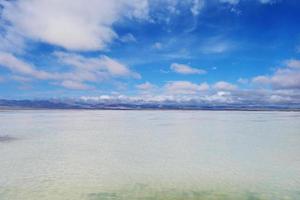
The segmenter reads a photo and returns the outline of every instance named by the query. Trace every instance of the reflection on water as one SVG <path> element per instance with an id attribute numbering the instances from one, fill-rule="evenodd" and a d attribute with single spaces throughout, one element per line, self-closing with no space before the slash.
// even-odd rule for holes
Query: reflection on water
<path id="1" fill-rule="evenodd" d="M 186 111 L 9 111 L 0 113 L 0 128 L 2 141 L 10 140 L 12 142 L 0 142 L 0 200 L 39 200 L 43 199 L 60 200 L 86 200 L 131 199 L 166 200 L 171 199 L 210 200 L 274 200 L 289 199 L 296 200 L 300 199 L 300 113 L 294 112 L 274 112 Z M 22 140 L 13 140 L 17 138 Z"/>

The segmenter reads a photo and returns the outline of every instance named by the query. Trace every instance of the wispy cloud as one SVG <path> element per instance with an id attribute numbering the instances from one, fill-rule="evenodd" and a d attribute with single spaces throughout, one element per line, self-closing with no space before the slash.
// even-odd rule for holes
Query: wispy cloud
<path id="1" fill-rule="evenodd" d="M 125 43 L 136 42 L 137 42 L 137 41 L 133 34 L 129 33 L 125 35 L 124 34 L 121 38 L 120 36 L 120 41 Z"/>
<path id="2" fill-rule="evenodd" d="M 158 42 L 156 42 L 151 46 L 155 49 L 159 49 L 158 50 L 162 49 L 163 46 L 162 43 Z"/>
<path id="3" fill-rule="evenodd" d="M 0 65 L 6 68 L 15 73 L 23 75 L 27 75 L 38 79 L 48 79 L 52 77 L 53 76 L 49 73 L 44 71 L 38 70 L 31 64 L 25 62 L 17 58 L 11 54 L 7 53 L 0 52 Z"/>
<path id="4" fill-rule="evenodd" d="M 239 78 L 238 81 L 239 83 L 244 84 L 248 84 L 249 82 L 249 80 L 245 78 Z"/>
<path id="5" fill-rule="evenodd" d="M 55 52 L 54 54 L 59 60 L 61 62 L 68 65 L 75 67 L 75 69 L 81 72 L 85 72 L 90 73 L 104 77 L 110 76 L 117 77 L 127 77 L 140 78 L 139 74 L 130 70 L 127 66 L 109 57 L 104 55 L 97 57 L 85 57 L 78 54 L 61 52 Z"/>
<path id="6" fill-rule="evenodd" d="M 259 0 L 259 2 L 263 4 L 274 3 L 279 0 Z"/>
<path id="7" fill-rule="evenodd" d="M 234 5 L 236 5 L 240 3 L 240 0 L 220 0 L 221 3 L 228 3 Z M 256 0 L 259 2 L 263 4 L 272 3 L 274 3 L 278 0 Z"/>
<path id="8" fill-rule="evenodd" d="M 173 81 L 169 82 L 164 86 L 167 93 L 172 94 L 194 94 L 198 93 L 202 91 L 206 91 L 209 89 L 209 85 L 206 83 L 197 84 L 187 81 Z"/>
<path id="9" fill-rule="evenodd" d="M 213 85 L 214 90 L 215 89 L 218 90 L 222 90 L 229 91 L 237 89 L 237 86 L 234 85 L 230 83 L 224 81 L 220 81 L 216 83 Z"/>
<path id="10" fill-rule="evenodd" d="M 88 85 L 78 81 L 69 80 L 65 80 L 63 81 L 62 81 L 61 85 L 66 88 L 69 89 L 82 90 L 91 89 L 92 87 Z"/>
<path id="11" fill-rule="evenodd" d="M 192 6 L 191 9 L 191 13 L 195 16 L 197 16 L 200 12 L 202 8 L 203 10 L 204 4 L 205 6 L 205 1 L 203 0 L 193 0 Z"/>
<path id="12" fill-rule="evenodd" d="M 224 53 L 233 49 L 234 47 L 233 43 L 227 40 L 223 39 L 219 37 L 214 37 L 209 39 L 202 44 L 200 48 L 200 51 L 205 54 L 219 54 Z"/>
<path id="13" fill-rule="evenodd" d="M 234 5 L 238 4 L 240 0 L 220 0 L 220 2 L 225 3 L 233 4 Z"/>
<path id="14" fill-rule="evenodd" d="M 151 82 L 147 82 L 140 84 L 136 85 L 136 88 L 140 90 L 150 90 L 156 87 L 155 85 L 150 83 Z"/>
<path id="15" fill-rule="evenodd" d="M 49 72 L 42 70 L 38 70 L 36 66 L 19 59 L 13 55 L 8 53 L 0 53 L 0 66 L 9 69 L 13 74 L 20 75 L 24 78 L 31 78 L 43 80 L 48 80 L 61 81 L 61 85 L 67 88 L 72 89 L 87 89 L 92 88 L 83 82 L 100 82 L 102 81 L 120 77 L 135 78 L 140 78 L 139 74 L 130 70 L 128 67 L 117 61 L 113 59 L 106 56 L 102 56 L 94 58 L 87 58 L 77 54 L 73 54 L 61 52 L 55 52 L 54 54 L 59 60 L 62 64 L 68 65 L 72 67 L 72 71 L 59 72 L 61 71 L 53 72 Z M 20 80 L 19 78 L 14 80 Z"/>
<path id="16" fill-rule="evenodd" d="M 175 72 L 181 74 L 186 74 L 184 75 L 193 74 L 205 74 L 206 72 L 206 71 L 201 69 L 192 67 L 184 64 L 174 63 L 172 65 L 171 63 L 170 69 Z"/>

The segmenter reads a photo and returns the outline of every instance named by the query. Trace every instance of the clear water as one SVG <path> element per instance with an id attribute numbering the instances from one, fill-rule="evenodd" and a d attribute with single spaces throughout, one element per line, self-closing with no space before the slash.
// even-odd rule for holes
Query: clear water
<path id="1" fill-rule="evenodd" d="M 185 199 L 214 200 L 300 200 L 300 112 L 256 112 L 218 111 L 65 111 L 45 110 L 43 111 L 0 111 L 0 181 L 0 200 L 104 200 L 113 199 L 132 200 L 137 199 L 158 200 L 181 200 Z"/>

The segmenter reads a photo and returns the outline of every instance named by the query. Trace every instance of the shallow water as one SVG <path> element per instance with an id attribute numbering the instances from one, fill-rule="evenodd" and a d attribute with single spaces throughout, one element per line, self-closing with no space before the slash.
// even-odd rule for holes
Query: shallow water
<path id="1" fill-rule="evenodd" d="M 0 138 L 13 138 L 8 141 L 0 140 L 0 200 L 104 200 L 113 199 L 132 200 L 136 199 L 167 200 L 187 199 L 196 200 L 278 200 L 285 199 L 300 200 L 300 112 L 249 112 L 227 111 L 71 111 L 46 110 L 44 111 L 0 111 Z"/>

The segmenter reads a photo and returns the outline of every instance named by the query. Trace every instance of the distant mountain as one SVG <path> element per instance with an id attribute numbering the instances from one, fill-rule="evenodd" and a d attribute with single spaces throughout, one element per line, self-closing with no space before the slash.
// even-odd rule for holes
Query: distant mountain
<path id="1" fill-rule="evenodd" d="M 104 109 L 127 110 L 142 110 L 146 109 L 163 110 L 173 109 L 176 110 L 287 110 L 300 111 L 300 105 L 254 105 L 232 104 L 207 104 L 199 102 L 178 102 L 174 101 L 154 102 L 120 102 L 112 100 L 100 101 L 86 101 L 79 99 L 69 99 L 59 100 L 55 99 L 49 100 L 6 100 L 2 99 L 0 102 L 0 109 Z"/>

